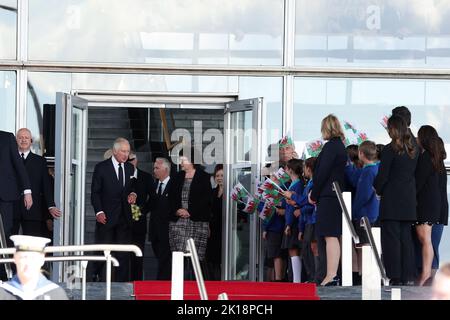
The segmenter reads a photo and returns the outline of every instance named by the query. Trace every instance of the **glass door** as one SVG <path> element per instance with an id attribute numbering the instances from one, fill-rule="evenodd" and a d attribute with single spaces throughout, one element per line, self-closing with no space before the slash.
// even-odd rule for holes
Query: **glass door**
<path id="1" fill-rule="evenodd" d="M 58 92 L 56 95 L 56 119 L 55 142 L 55 201 L 57 206 L 62 209 L 62 214 L 61 218 L 55 220 L 54 229 L 54 246 L 75 245 L 79 245 L 84 243 L 84 232 L 85 182 L 87 134 L 87 113 L 88 101 L 72 95 Z M 57 281 L 65 281 L 67 276 L 65 270 L 65 265 L 58 263 L 53 271 L 53 279 Z"/>
<path id="2" fill-rule="evenodd" d="M 223 263 L 222 278 L 226 280 L 243 280 L 256 281 L 262 279 L 261 249 L 260 226 L 257 214 L 248 214 L 243 211 L 242 203 L 232 200 L 231 195 L 233 187 L 240 182 L 249 193 L 255 194 L 255 181 L 260 178 L 262 147 L 262 124 L 261 111 L 263 99 L 258 97 L 253 99 L 241 100 L 226 104 L 225 115 L 225 143 L 224 186 L 225 194 L 223 224 L 225 228 L 223 234 Z"/>

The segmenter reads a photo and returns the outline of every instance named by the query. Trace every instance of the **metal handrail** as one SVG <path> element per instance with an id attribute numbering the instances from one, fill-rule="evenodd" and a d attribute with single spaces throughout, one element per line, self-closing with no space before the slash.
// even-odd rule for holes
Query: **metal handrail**
<path id="1" fill-rule="evenodd" d="M 106 244 L 91 244 L 89 245 L 85 245 L 63 246 L 50 246 L 45 248 L 43 253 L 54 253 L 75 252 L 98 251 L 110 251 L 131 252 L 135 253 L 136 256 L 141 257 L 143 256 L 141 249 L 135 245 L 128 245 Z M 15 248 L 5 248 L 0 250 L 0 254 L 14 254 L 16 250 Z"/>
<path id="2" fill-rule="evenodd" d="M 372 231 L 370 222 L 366 216 L 365 216 L 361 218 L 360 222 L 360 226 L 363 227 L 368 237 L 369 243 L 370 246 L 372 251 L 375 256 L 377 264 L 378 267 L 383 281 L 384 286 L 389 286 L 390 279 L 387 277 L 385 269 L 380 257 L 377 246 L 376 246 Z"/>
<path id="3" fill-rule="evenodd" d="M 106 257 L 104 256 L 83 256 L 79 255 L 81 256 L 59 256 L 45 257 L 45 262 L 51 262 L 70 261 L 106 261 Z M 14 263 L 14 259 L 12 258 L 2 258 L 4 259 L 0 259 L 0 264 L 5 263 Z M 111 257 L 111 261 L 114 267 L 118 267 L 120 265 L 117 259 L 113 257 Z"/>
<path id="4" fill-rule="evenodd" d="M 343 199 L 342 192 L 339 184 L 337 181 L 333 181 L 332 184 L 333 191 L 335 191 L 346 221 L 347 221 L 348 226 L 352 236 L 354 243 L 357 244 L 359 243 L 359 237 L 356 232 L 352 222 L 351 217 L 349 213 L 346 205 Z"/>
<path id="5" fill-rule="evenodd" d="M 111 251 L 129 252 L 133 252 L 136 256 L 141 257 L 143 256 L 141 249 L 135 245 L 102 244 L 92 244 L 88 245 L 60 246 L 52 246 L 44 248 L 44 253 L 60 253 L 75 252 L 98 251 L 103 251 L 105 256 L 106 264 L 106 300 L 111 300 L 111 265 L 113 257 L 111 255 Z M 14 254 L 17 250 L 14 248 L 6 248 L 4 249 L 0 249 L 0 254 Z M 74 257 L 80 257 L 81 262 L 84 256 L 80 255 Z M 55 257 L 61 257 L 60 255 Z"/>
<path id="6" fill-rule="evenodd" d="M 82 300 L 86 300 L 86 270 L 88 261 L 108 261 L 108 256 L 84 256 L 80 255 L 78 256 L 53 256 L 44 258 L 45 262 L 71 261 L 82 261 Z M 0 264 L 5 263 L 3 264 L 13 263 L 15 259 L 11 258 L 4 259 L 0 259 Z M 118 267 L 119 263 L 117 259 L 111 256 L 109 258 L 113 266 Z M 108 292 L 108 287 L 107 290 Z"/>
<path id="7" fill-rule="evenodd" d="M 0 248 L 2 248 L 2 249 L 7 247 L 6 235 L 5 234 L 2 217 L 0 213 Z M 11 266 L 9 263 L 6 263 L 4 267 L 5 267 L 5 270 L 7 278 L 10 279 L 12 278 L 13 274 Z M 6 258 L 6 254 L 1 254 L 1 257 Z"/>
<path id="8" fill-rule="evenodd" d="M 196 280 L 200 295 L 201 300 L 208 300 L 208 297 L 204 281 L 203 275 L 201 269 L 199 260 L 194 240 L 190 237 L 187 241 L 187 248 L 188 252 L 184 255 L 187 256 L 191 258 L 192 263 Z"/>

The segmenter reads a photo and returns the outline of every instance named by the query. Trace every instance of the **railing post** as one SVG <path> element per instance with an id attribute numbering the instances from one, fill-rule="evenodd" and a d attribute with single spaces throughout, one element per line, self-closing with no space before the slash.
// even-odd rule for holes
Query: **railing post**
<path id="1" fill-rule="evenodd" d="M 111 300 L 111 254 L 109 250 L 105 250 L 104 253 L 106 257 L 106 300 Z"/>
<path id="2" fill-rule="evenodd" d="M 171 294 L 171 300 L 183 300 L 184 270 L 184 252 L 172 252 L 172 271 Z"/>
<path id="3" fill-rule="evenodd" d="M 88 262 L 89 261 L 81 261 L 82 275 L 82 300 L 86 300 L 86 273 Z"/>
<path id="4" fill-rule="evenodd" d="M 341 248 L 342 254 L 341 258 L 342 286 L 352 286 L 352 251 L 353 247 L 352 238 L 352 234 L 350 228 L 343 212 L 342 215 L 342 231 Z M 351 192 L 343 192 L 343 199 L 348 212 L 351 213 Z"/>
<path id="5" fill-rule="evenodd" d="M 375 255 L 369 244 L 362 246 L 362 300 L 381 300 L 381 276 L 379 268 L 377 266 L 377 261 Z"/>
<path id="6" fill-rule="evenodd" d="M 203 277 L 199 260 L 194 240 L 190 237 L 187 241 L 187 246 L 193 267 L 197 284 L 199 291 L 201 299 L 202 300 L 208 300 L 208 297 Z"/>

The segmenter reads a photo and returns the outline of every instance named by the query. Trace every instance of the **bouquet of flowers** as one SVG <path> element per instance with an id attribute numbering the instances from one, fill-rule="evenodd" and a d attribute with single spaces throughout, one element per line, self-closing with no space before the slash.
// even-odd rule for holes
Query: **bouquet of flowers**
<path id="1" fill-rule="evenodd" d="M 132 215 L 132 219 L 135 221 L 139 221 L 142 214 L 141 210 L 139 206 L 135 204 L 132 204 L 131 207 Z"/>

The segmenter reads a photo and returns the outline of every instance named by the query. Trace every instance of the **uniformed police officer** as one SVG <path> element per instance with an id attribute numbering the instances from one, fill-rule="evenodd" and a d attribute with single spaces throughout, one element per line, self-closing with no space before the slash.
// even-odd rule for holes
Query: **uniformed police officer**
<path id="1" fill-rule="evenodd" d="M 16 251 L 14 254 L 14 260 L 17 270 L 17 274 L 9 281 L 4 283 L 0 283 L 0 300 L 69 300 L 64 290 L 56 284 L 50 281 L 41 274 L 41 268 L 44 263 L 44 248 L 51 240 L 46 238 L 22 235 L 15 235 L 10 237 L 14 244 Z"/>

